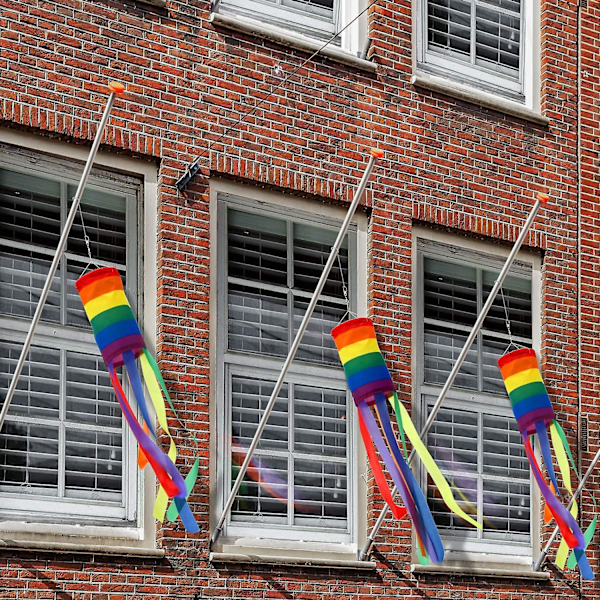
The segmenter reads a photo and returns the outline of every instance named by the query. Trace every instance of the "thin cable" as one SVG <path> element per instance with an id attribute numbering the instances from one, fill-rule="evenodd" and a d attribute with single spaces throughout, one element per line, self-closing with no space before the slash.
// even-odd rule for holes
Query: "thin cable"
<path id="1" fill-rule="evenodd" d="M 348 23 L 331 37 L 319 48 L 299 65 L 294 71 L 287 76 L 274 88 L 252 108 L 244 114 L 221 134 L 215 141 L 211 142 L 203 152 L 198 156 L 194 160 L 186 170 L 185 174 L 177 183 L 178 188 L 180 183 L 198 164 L 201 159 L 218 143 L 229 133 L 251 115 L 280 89 L 308 63 L 350 26 L 355 22 L 373 6 L 379 2 L 379 0 L 373 0 Z"/>

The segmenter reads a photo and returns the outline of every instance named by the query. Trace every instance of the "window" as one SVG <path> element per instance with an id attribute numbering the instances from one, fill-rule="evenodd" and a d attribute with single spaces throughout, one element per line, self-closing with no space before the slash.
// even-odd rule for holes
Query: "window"
<path id="1" fill-rule="evenodd" d="M 352 226 L 329 278 L 263 434 L 248 473 L 233 506 L 225 534 L 252 538 L 347 543 L 353 540 L 356 487 L 355 436 L 352 403 L 330 332 L 349 310 L 343 293 L 347 284 L 351 311 L 356 306 L 356 229 Z M 218 305 L 217 406 L 220 507 L 226 498 L 267 403 L 339 229 L 335 220 L 226 195 L 218 194 Z"/>
<path id="2" fill-rule="evenodd" d="M 23 521 L 123 525 L 138 520 L 138 478 L 135 462 L 135 444 L 123 428 L 121 412 L 74 284 L 90 263 L 80 221 L 83 217 L 94 262 L 101 266 L 115 266 L 122 274 L 129 298 L 135 308 L 138 287 L 137 210 L 142 184 L 135 178 L 95 169 L 90 179 L 48 299 L 0 437 L 0 507 L 5 518 Z M 0 145 L 0 403 L 4 400 L 13 373 L 78 182 L 82 164 L 7 145 Z"/>
<path id="3" fill-rule="evenodd" d="M 314 38 L 329 39 L 339 28 L 340 0 L 222 0 L 220 11 L 257 19 L 297 33 L 302 33 Z M 340 43 L 339 37 L 333 43 Z"/>
<path id="4" fill-rule="evenodd" d="M 429 504 L 448 550 L 505 555 L 509 546 L 513 556 L 532 557 L 532 509 L 529 466 L 520 436 L 496 361 L 508 348 L 510 340 L 506 324 L 507 313 L 514 342 L 531 348 L 534 338 L 534 310 L 532 306 L 532 264 L 515 262 L 483 325 L 428 435 L 427 441 L 430 451 L 452 486 L 462 507 L 483 525 L 483 530 L 476 530 L 448 510 L 429 480 L 427 487 Z M 418 382 L 417 400 L 422 416 L 429 413 L 504 263 L 503 258 L 419 238 L 417 251 L 419 307 L 418 323 L 420 346 L 417 372 Z"/>
<path id="5" fill-rule="evenodd" d="M 522 103 L 532 103 L 527 98 L 533 91 L 527 87 L 534 76 L 533 65 L 536 59 L 534 49 L 538 43 L 538 34 L 534 30 L 533 21 L 536 17 L 532 0 L 419 0 L 419 68 L 423 71 L 448 77 L 512 99 Z"/>

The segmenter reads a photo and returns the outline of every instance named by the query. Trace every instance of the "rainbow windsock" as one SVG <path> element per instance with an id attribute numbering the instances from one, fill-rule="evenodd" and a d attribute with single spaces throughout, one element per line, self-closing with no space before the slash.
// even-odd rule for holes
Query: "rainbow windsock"
<path id="1" fill-rule="evenodd" d="M 372 321 L 365 318 L 357 318 L 338 325 L 332 332 L 352 395 L 358 410 L 360 430 L 378 488 L 396 518 L 401 518 L 408 512 L 415 528 L 419 544 L 419 558 L 421 562 L 443 562 L 444 551 L 440 537 L 425 497 L 406 461 L 405 432 L 448 507 L 467 521 L 480 528 L 480 524 L 462 510 L 454 498 L 449 485 L 421 440 L 406 410 L 397 397 L 394 384 L 378 345 Z M 398 506 L 394 501 L 374 447 L 373 442 L 402 498 L 405 507 Z M 399 447 L 390 422 L 387 404 L 388 400 L 393 407 L 404 447 L 404 457 Z M 371 411 L 373 407 L 385 436 L 385 440 Z"/>
<path id="2" fill-rule="evenodd" d="M 174 411 L 166 386 L 156 362 L 146 348 L 143 337 L 123 288 L 119 272 L 114 268 L 99 268 L 83 276 L 75 283 L 104 361 L 108 369 L 113 387 L 125 418 L 140 447 L 140 466 L 150 463 L 160 484 L 154 511 L 155 517 L 162 521 L 166 512 L 169 520 L 175 520 L 178 514 L 188 533 L 197 533 L 199 528 L 186 501 L 198 475 L 199 459 L 197 459 L 185 481 L 174 464 L 178 450 L 168 428 L 163 394 Z M 144 380 L 156 412 L 158 422 L 170 439 L 169 455 L 162 452 L 149 434 L 154 437 L 154 426 L 147 407 L 142 382 L 136 359 L 140 361 Z M 115 370 L 124 364 L 131 387 L 145 424 L 140 425 L 127 399 Z M 175 499 L 167 513 L 167 506 L 169 497 Z"/>
<path id="3" fill-rule="evenodd" d="M 572 495 L 571 476 L 569 468 L 569 460 L 577 476 L 577 470 L 564 433 L 557 421 L 545 386 L 540 372 L 535 351 L 526 348 L 513 351 L 501 357 L 498 362 L 518 426 L 523 438 L 526 452 L 535 479 L 546 502 L 548 511 L 554 518 L 563 536 L 557 555 L 556 564 L 564 569 L 570 547 L 574 550 L 568 565 L 572 569 L 576 562 L 584 579 L 595 579 L 584 552 L 587 545 L 593 536 L 596 525 L 596 516 L 584 535 L 576 522 L 578 507 L 574 501 L 570 514 L 555 495 L 560 493 L 554 469 L 551 449 L 546 428 L 550 429 L 552 444 L 565 488 Z M 551 483 L 551 488 L 546 483 L 536 459 L 528 436 L 536 434 L 544 463 Z"/>

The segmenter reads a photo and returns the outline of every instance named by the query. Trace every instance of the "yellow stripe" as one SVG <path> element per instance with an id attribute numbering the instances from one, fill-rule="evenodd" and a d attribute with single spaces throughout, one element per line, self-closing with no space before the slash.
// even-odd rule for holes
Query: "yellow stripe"
<path id="1" fill-rule="evenodd" d="M 540 371 L 537 369 L 530 369 L 511 376 L 504 380 L 507 391 L 510 394 L 514 390 L 524 385 L 535 382 L 543 382 Z"/>
<path id="2" fill-rule="evenodd" d="M 123 290 L 115 290 L 98 297 L 86 303 L 84 307 L 87 315 L 90 321 L 99 314 L 117 306 L 130 306 L 127 298 Z"/>
<path id="3" fill-rule="evenodd" d="M 363 340 L 347 346 L 339 350 L 340 357 L 342 364 L 344 364 L 353 359 L 363 355 L 375 352 L 379 352 L 379 347 L 375 338 L 371 338 L 369 339 Z"/>

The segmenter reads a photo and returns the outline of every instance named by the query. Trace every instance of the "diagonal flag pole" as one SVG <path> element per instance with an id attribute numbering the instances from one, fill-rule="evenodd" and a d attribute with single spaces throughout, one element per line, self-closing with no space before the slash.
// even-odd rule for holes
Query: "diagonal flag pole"
<path id="1" fill-rule="evenodd" d="M 4 423 L 32 342 L 37 327 L 41 318 L 42 312 L 62 256 L 64 252 L 69 234 L 72 226 L 100 144 L 102 136 L 110 115 L 116 96 L 122 95 L 125 89 L 122 83 L 113 81 L 109 83 L 110 94 L 95 137 L 93 144 L 77 189 L 63 230 L 43 288 L 19 358 L 8 389 L 0 414 L 0 432 Z"/>
<path id="2" fill-rule="evenodd" d="M 253 455 L 257 447 L 270 415 L 299 346 L 313 312 L 335 261 L 348 229 L 352 218 L 365 192 L 367 184 L 376 161 L 384 155 L 383 151 L 373 148 L 370 152 L 370 159 L 362 178 L 359 184 L 325 266 L 283 366 L 267 405 L 259 423 L 257 429 L 227 500 L 220 518 L 210 540 L 209 548 L 212 549 L 220 536 L 227 518 L 230 512 Z"/>
<path id="3" fill-rule="evenodd" d="M 507 259 L 460 353 L 458 357 L 420 434 L 420 438 L 424 441 L 428 432 L 432 425 L 443 402 L 455 379 L 476 337 L 483 325 L 485 319 L 524 241 L 542 204 L 548 202 L 549 196 L 542 193 L 538 193 L 533 207 Z M 375 538 L 387 515 L 388 507 L 385 503 L 374 526 L 363 547 L 358 554 L 358 560 L 366 560 L 370 553 Z M 414 448 L 407 461 L 410 466 L 416 455 Z M 395 486 L 392 491 L 393 498 L 398 490 Z"/>

